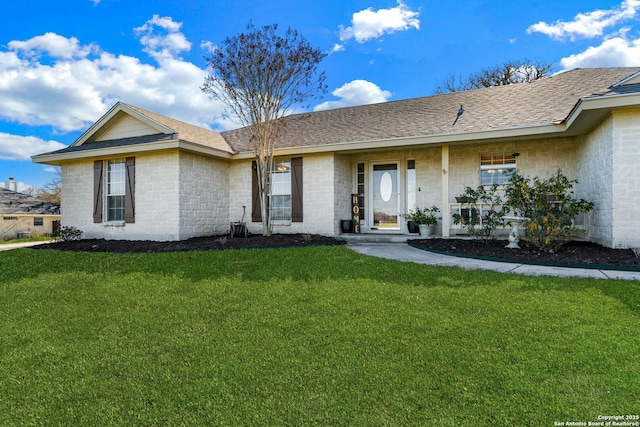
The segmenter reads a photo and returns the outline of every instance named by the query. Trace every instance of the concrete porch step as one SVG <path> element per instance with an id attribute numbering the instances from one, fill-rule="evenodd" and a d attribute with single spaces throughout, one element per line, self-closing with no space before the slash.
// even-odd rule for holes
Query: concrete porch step
<path id="1" fill-rule="evenodd" d="M 397 233 L 399 234 L 383 233 L 363 233 L 359 234 L 351 233 L 344 233 L 337 236 L 349 243 L 405 243 L 409 240 L 417 239 L 421 238 L 419 234 L 405 234 Z"/>

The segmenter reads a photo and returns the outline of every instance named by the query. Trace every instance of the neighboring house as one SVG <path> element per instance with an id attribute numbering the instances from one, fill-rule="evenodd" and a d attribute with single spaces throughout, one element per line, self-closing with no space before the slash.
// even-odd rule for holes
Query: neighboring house
<path id="1" fill-rule="evenodd" d="M 9 240 L 19 238 L 27 238 L 34 234 L 45 235 L 50 235 L 59 227 L 60 217 L 60 206 L 56 204 L 39 200 L 33 197 L 7 189 L 0 187 L 0 240 Z"/>
<path id="2" fill-rule="evenodd" d="M 351 218 L 353 193 L 358 197 L 362 233 L 407 233 L 406 225 L 400 215 L 414 206 L 438 206 L 443 214 L 436 231 L 445 237 L 456 233 L 450 213 L 456 207 L 455 198 L 468 186 L 504 182 L 515 169 L 526 177 L 548 176 L 560 169 L 571 179 L 578 179 L 574 195 L 596 203 L 585 224 L 588 239 L 612 247 L 640 247 L 640 119 L 640 68 L 579 69 L 526 83 L 289 116 L 275 149 L 276 163 L 272 201 L 275 233 L 312 233 L 338 235 L 341 220 Z M 68 148 L 34 157 L 34 162 L 61 165 L 63 224 L 81 229 L 85 238 L 176 240 L 228 232 L 230 222 L 239 221 L 246 206 L 249 232 L 261 232 L 251 148 L 245 128 L 217 133 L 119 102 Z"/>

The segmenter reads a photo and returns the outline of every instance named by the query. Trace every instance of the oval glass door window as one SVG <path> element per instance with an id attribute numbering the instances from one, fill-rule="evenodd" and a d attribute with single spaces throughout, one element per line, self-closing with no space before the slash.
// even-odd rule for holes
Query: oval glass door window
<path id="1" fill-rule="evenodd" d="M 393 183 L 392 178 L 389 172 L 384 172 L 381 178 L 380 183 L 380 193 L 383 201 L 388 202 L 391 198 L 393 190 Z"/>

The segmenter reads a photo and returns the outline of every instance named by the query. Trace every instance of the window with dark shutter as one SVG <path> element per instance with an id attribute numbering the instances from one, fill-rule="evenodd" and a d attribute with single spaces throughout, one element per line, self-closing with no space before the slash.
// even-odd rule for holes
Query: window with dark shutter
<path id="1" fill-rule="evenodd" d="M 125 223 L 135 223 L 135 157 L 128 157 L 125 161 L 125 167 L 126 171 L 125 178 L 125 210 L 124 217 Z"/>
<path id="2" fill-rule="evenodd" d="M 271 178 L 271 187 L 270 213 L 273 220 L 281 220 L 295 222 L 303 222 L 303 161 L 301 156 L 297 158 L 293 158 L 289 161 L 284 160 L 276 161 L 274 169 Z M 258 172 L 255 160 L 252 164 L 252 222 L 261 222 L 261 216 L 260 195 L 258 189 Z"/>
<path id="3" fill-rule="evenodd" d="M 252 222 L 262 222 L 261 214 L 260 193 L 259 195 L 258 177 L 257 164 L 255 160 L 252 163 Z"/>
<path id="4" fill-rule="evenodd" d="M 291 182 L 291 218 L 292 222 L 303 222 L 303 179 L 302 156 L 297 158 L 291 158 L 291 165 L 292 173 Z"/>
<path id="5" fill-rule="evenodd" d="M 104 164 L 102 160 L 94 162 L 94 177 L 93 208 L 93 219 L 94 223 L 101 223 L 103 215 L 103 168 Z"/>

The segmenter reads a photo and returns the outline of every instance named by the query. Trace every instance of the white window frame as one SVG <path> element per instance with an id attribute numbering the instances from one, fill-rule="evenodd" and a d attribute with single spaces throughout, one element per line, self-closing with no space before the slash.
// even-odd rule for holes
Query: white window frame
<path id="1" fill-rule="evenodd" d="M 269 209 L 272 221 L 288 223 L 292 221 L 292 170 L 291 159 L 278 159 L 274 161 L 274 166 L 271 175 L 270 185 L 271 185 Z"/>
<path id="2" fill-rule="evenodd" d="M 105 194 L 104 213 L 107 223 L 124 223 L 126 196 L 126 164 L 125 159 L 106 160 L 105 186 Z M 117 203 L 118 199 L 121 205 L 111 208 L 111 202 Z M 112 166 L 118 166 L 118 170 L 112 170 Z M 120 215 L 111 216 L 115 212 L 120 212 Z M 112 179 L 118 179 L 118 181 L 112 181 Z"/>
<path id="3" fill-rule="evenodd" d="M 506 183 L 511 175 L 517 171 L 517 157 L 512 153 L 506 153 L 501 153 L 480 154 L 480 163 L 479 180 L 481 185 L 491 185 L 495 184 L 502 185 Z M 492 178 L 490 182 L 484 179 L 486 177 L 490 177 Z M 493 175 L 495 174 L 502 174 L 500 175 Z"/>

